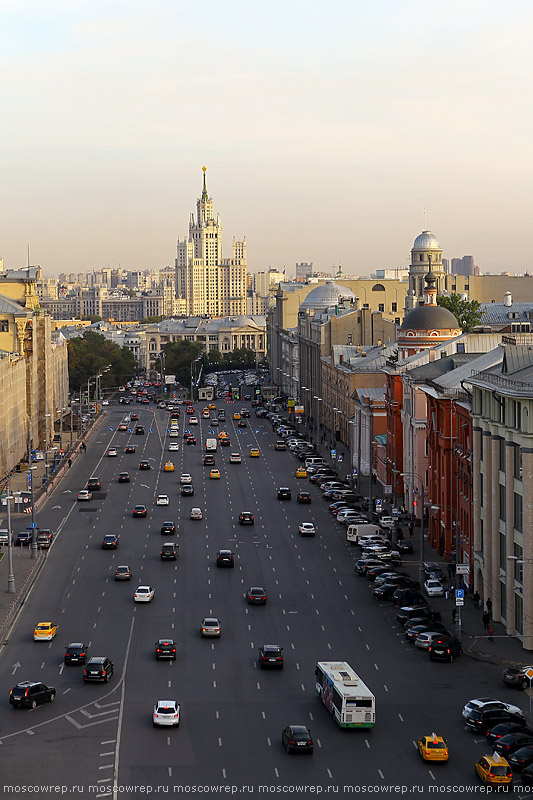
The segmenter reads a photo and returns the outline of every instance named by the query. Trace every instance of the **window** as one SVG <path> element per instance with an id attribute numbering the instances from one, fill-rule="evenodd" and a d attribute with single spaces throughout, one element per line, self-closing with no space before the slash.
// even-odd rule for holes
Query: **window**
<path id="1" fill-rule="evenodd" d="M 523 635 L 523 599 L 519 594 L 515 593 L 514 598 L 515 628 L 516 632 Z"/>
<path id="2" fill-rule="evenodd" d="M 520 445 L 514 444 L 513 447 L 514 474 L 514 478 L 521 481 L 522 479 L 522 449 Z"/>
<path id="3" fill-rule="evenodd" d="M 523 551 L 521 546 L 515 543 L 514 542 L 513 554 L 515 558 L 513 564 L 514 562 L 514 579 L 522 584 L 523 581 L 523 563 L 518 563 L 523 560 Z"/>
<path id="4" fill-rule="evenodd" d="M 381 284 L 376 284 L 372 287 L 372 291 L 385 291 L 385 287 Z"/>
<path id="5" fill-rule="evenodd" d="M 397 302 L 393 302 L 391 305 L 391 311 L 393 312 L 397 312 Z"/>
<path id="6" fill-rule="evenodd" d="M 480 472 L 480 507 L 483 507 L 483 501 L 484 493 L 483 495 L 484 485 L 484 476 L 482 472 Z"/>
<path id="7" fill-rule="evenodd" d="M 384 312 L 385 308 L 384 304 L 380 303 L 379 305 L 378 303 L 378 311 L 380 312 Z"/>
<path id="8" fill-rule="evenodd" d="M 499 471 L 505 471 L 505 440 L 501 438 L 499 440 Z"/>
<path id="9" fill-rule="evenodd" d="M 507 565 L 506 552 L 506 538 L 504 534 L 500 533 L 499 536 L 499 565 L 501 569 L 505 570 Z"/>
<path id="10" fill-rule="evenodd" d="M 4 321 L 0 321 L 0 332 L 4 333 L 9 331 L 9 321 L 5 320 Z"/>
<path id="11" fill-rule="evenodd" d="M 505 522 L 506 518 L 506 502 L 505 504 L 506 486 L 499 484 L 499 519 Z"/>
<path id="12" fill-rule="evenodd" d="M 463 343 L 458 343 L 457 346 L 457 353 L 465 353 L 465 344 Z"/>
<path id="13" fill-rule="evenodd" d="M 523 499 L 521 494 L 514 492 L 514 528 L 518 531 L 522 532 L 523 512 Z"/>

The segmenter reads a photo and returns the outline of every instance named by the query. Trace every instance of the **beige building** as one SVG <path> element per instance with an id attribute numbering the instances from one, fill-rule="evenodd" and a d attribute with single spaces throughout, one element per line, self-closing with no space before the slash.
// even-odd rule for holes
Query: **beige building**
<path id="1" fill-rule="evenodd" d="M 232 257 L 224 259 L 222 255 L 222 227 L 219 213 L 215 218 L 212 198 L 207 193 L 204 167 L 202 196 L 197 200 L 197 217 L 191 214 L 189 225 L 189 234 L 187 239 L 177 241 L 176 274 L 176 295 L 186 300 L 186 313 L 190 315 L 207 315 L 211 317 L 238 316 L 246 313 L 247 280 L 246 273 L 247 258 L 246 247 L 246 238 L 239 242 L 233 236 Z"/>

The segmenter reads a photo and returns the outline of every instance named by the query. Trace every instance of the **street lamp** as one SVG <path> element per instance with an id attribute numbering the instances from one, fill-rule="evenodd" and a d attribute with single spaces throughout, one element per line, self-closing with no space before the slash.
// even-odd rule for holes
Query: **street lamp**
<path id="1" fill-rule="evenodd" d="M 8 574 L 7 593 L 15 593 L 15 579 L 13 569 L 12 537 L 11 518 L 11 500 L 13 499 L 13 495 L 11 495 L 11 481 L 9 477 L 7 488 L 7 495 L 6 499 L 7 503 L 7 513 L 8 535 Z"/>
<path id="2" fill-rule="evenodd" d="M 419 575 L 419 582 L 421 586 L 424 582 L 425 578 L 424 557 L 424 483 L 421 477 L 415 471 L 410 473 L 400 473 L 401 477 L 410 479 L 417 478 L 420 484 L 421 502 L 421 514 L 420 537 L 420 552 Z"/>
<path id="3" fill-rule="evenodd" d="M 32 471 L 37 469 L 37 466 L 32 466 L 31 445 L 32 419 L 26 414 L 28 425 L 28 478 L 30 485 L 31 519 L 32 541 L 31 539 L 30 555 L 31 559 L 37 559 L 36 525 L 35 520 L 34 497 L 34 483 L 32 473 Z M 46 414 L 37 418 L 37 423 L 42 419 L 46 419 L 50 417 L 50 414 Z M 47 443 L 45 440 L 45 448 L 47 448 Z M 46 427 L 45 439 L 46 439 L 47 429 Z"/>

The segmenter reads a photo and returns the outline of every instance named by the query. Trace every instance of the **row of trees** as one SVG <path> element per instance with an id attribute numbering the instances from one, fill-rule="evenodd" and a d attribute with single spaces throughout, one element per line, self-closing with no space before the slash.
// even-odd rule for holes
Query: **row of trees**
<path id="1" fill-rule="evenodd" d="M 68 340 L 69 379 L 70 390 L 73 395 L 85 385 L 90 377 L 105 369 L 110 365 L 110 369 L 102 374 L 102 388 L 109 388 L 123 385 L 135 375 L 136 365 L 133 353 L 127 348 L 121 347 L 107 339 L 102 335 L 92 331 L 86 331 L 82 337 L 78 337 Z"/>
<path id="2" fill-rule="evenodd" d="M 238 349 L 230 353 L 224 354 L 217 350 L 212 350 L 207 353 L 203 351 L 201 344 L 187 341 L 166 344 L 163 349 L 165 356 L 165 373 L 176 375 L 176 380 L 184 386 L 189 386 L 191 378 L 191 363 L 201 355 L 204 373 L 234 369 L 240 369 L 254 367 L 256 363 L 256 358 L 253 350 L 246 348 Z"/>

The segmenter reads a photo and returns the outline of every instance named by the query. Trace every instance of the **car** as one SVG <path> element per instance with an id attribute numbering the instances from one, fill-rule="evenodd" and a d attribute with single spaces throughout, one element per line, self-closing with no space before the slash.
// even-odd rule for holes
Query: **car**
<path id="1" fill-rule="evenodd" d="M 86 664 L 83 673 L 83 678 L 84 682 L 103 682 L 107 683 L 113 674 L 114 670 L 114 663 L 107 657 L 98 657 L 91 657 Z"/>
<path id="2" fill-rule="evenodd" d="M 102 406 L 106 406 L 106 407 L 110 405 L 110 404 L 109 400 L 105 399 L 103 400 L 102 401 Z"/>
<path id="3" fill-rule="evenodd" d="M 508 686 L 516 688 L 525 689 L 529 688 L 531 685 L 531 680 L 526 674 L 527 671 L 533 670 L 533 666 L 527 666 L 513 667 L 509 667 L 504 670 L 503 675 L 503 682 Z"/>
<path id="4" fill-rule="evenodd" d="M 76 642 L 67 645 L 64 656 L 64 662 L 66 665 L 77 664 L 85 664 L 87 660 L 87 647 L 84 643 Z"/>
<path id="5" fill-rule="evenodd" d="M 506 757 L 507 760 L 514 772 L 519 772 L 533 764 L 533 745 L 527 745 L 519 748 Z"/>
<path id="6" fill-rule="evenodd" d="M 162 535 L 174 535 L 176 531 L 176 526 L 174 521 L 168 520 L 163 522 L 161 526 L 160 531 Z"/>
<path id="7" fill-rule="evenodd" d="M 139 504 L 134 507 L 133 512 L 133 516 L 136 517 L 146 517 L 147 515 L 147 508 L 144 504 Z"/>
<path id="8" fill-rule="evenodd" d="M 185 484 L 180 487 L 180 492 L 181 496 L 193 496 L 194 494 L 194 488 L 192 484 Z"/>
<path id="9" fill-rule="evenodd" d="M 48 686 L 41 682 L 21 681 L 11 689 L 9 699 L 10 704 L 16 707 L 36 708 L 36 706 L 44 702 L 52 702 L 55 700 L 56 692 L 55 688 Z"/>
<path id="10" fill-rule="evenodd" d="M 220 445 L 225 447 L 229 447 L 231 443 L 230 437 L 226 435 L 222 437 L 219 436 L 219 441 Z"/>
<path id="11" fill-rule="evenodd" d="M 186 439 L 186 444 L 189 445 L 196 445 L 196 437 L 189 435 Z"/>
<path id="12" fill-rule="evenodd" d="M 241 415 L 239 412 L 235 412 L 233 415 L 233 420 L 238 421 L 242 420 L 241 419 Z"/>
<path id="13" fill-rule="evenodd" d="M 415 620 L 405 624 L 404 628 L 405 636 L 407 640 L 416 644 L 419 636 L 429 633 L 439 635 L 450 635 L 443 624 L 439 623 L 418 622 Z"/>
<path id="14" fill-rule="evenodd" d="M 492 709 L 503 710 L 518 714 L 522 713 L 521 708 L 515 705 L 496 699 L 484 697 L 479 698 L 475 698 L 467 702 L 462 710 L 462 718 L 466 721 L 474 711 L 482 711 Z"/>
<path id="15" fill-rule="evenodd" d="M 118 431 L 119 431 L 123 432 L 128 430 L 128 425 L 125 423 L 120 423 L 118 426 Z"/>
<path id="16" fill-rule="evenodd" d="M 77 500 L 80 501 L 90 501 L 92 498 L 92 492 L 88 490 L 84 489 L 85 490 L 80 490 L 77 494 Z"/>
<path id="17" fill-rule="evenodd" d="M 274 449 L 277 451 L 286 451 L 287 447 L 286 442 L 282 440 L 280 440 L 275 442 Z"/>
<path id="18" fill-rule="evenodd" d="M 512 712 L 505 709 L 496 708 L 494 709 L 489 708 L 484 710 L 473 710 L 465 720 L 466 726 L 477 732 L 484 734 L 496 725 L 500 723 L 512 723 L 526 727 L 526 722 L 522 711 L 516 712 Z"/>
<path id="19" fill-rule="evenodd" d="M 506 734 L 494 742 L 494 751 L 506 757 L 521 747 L 526 746 L 533 746 L 533 731 L 515 731 Z"/>
<path id="20" fill-rule="evenodd" d="M 130 415 L 130 421 L 138 421 L 139 419 L 139 417 L 137 413 L 133 412 Z"/>
<path id="21" fill-rule="evenodd" d="M 138 435 L 144 435 L 145 433 L 145 427 L 142 425 L 136 425 L 135 428 L 135 434 Z"/>
<path id="22" fill-rule="evenodd" d="M 302 478 L 307 478 L 307 470 L 303 467 L 298 467 L 296 471 L 295 472 L 295 477 L 299 479 Z"/>
<path id="23" fill-rule="evenodd" d="M 193 507 L 191 510 L 190 515 L 190 519 L 193 520 L 202 520 L 203 516 L 203 514 L 201 508 L 197 507 Z"/>
<path id="24" fill-rule="evenodd" d="M 401 539 L 397 539 L 397 540 L 394 546 L 401 554 L 406 553 L 413 553 L 413 545 L 410 540 Z"/>
<path id="25" fill-rule="evenodd" d="M 446 580 L 445 574 L 441 568 L 439 564 L 433 563 L 424 563 L 424 569 L 427 577 L 438 580 L 444 583 Z"/>
<path id="26" fill-rule="evenodd" d="M 424 649 L 428 650 L 430 646 L 437 640 L 443 637 L 442 632 L 438 631 L 421 631 L 415 640 L 415 646 L 420 649 Z"/>
<path id="27" fill-rule="evenodd" d="M 427 605 L 418 604 L 420 605 L 407 606 L 401 607 L 398 612 L 396 618 L 397 622 L 402 625 L 410 619 L 417 618 L 424 618 L 431 619 L 431 613 Z"/>
<path id="28" fill-rule="evenodd" d="M 378 600 L 392 600 L 393 594 L 397 587 L 395 583 L 390 584 L 386 583 L 380 585 L 373 589 L 372 593 L 374 597 Z"/>
<path id="29" fill-rule="evenodd" d="M 131 580 L 133 574 L 132 570 L 129 566 L 125 565 L 118 565 L 115 570 L 114 577 L 115 581 L 127 580 L 127 581 Z"/>
<path id="30" fill-rule="evenodd" d="M 218 618 L 212 617 L 205 617 L 201 622 L 201 633 L 202 637 L 221 637 L 221 627 Z"/>
<path id="31" fill-rule="evenodd" d="M 107 454 L 108 457 L 117 457 L 118 455 L 118 450 L 116 447 L 112 447 L 108 449 Z"/>
<path id="32" fill-rule="evenodd" d="M 240 454 L 236 453 L 231 453 L 230 456 L 229 463 L 236 463 L 240 464 L 242 461 Z"/>
<path id="33" fill-rule="evenodd" d="M 173 542 L 166 542 L 161 546 L 160 553 L 160 560 L 175 560 L 178 558 L 179 550 L 178 545 Z"/>
<path id="34" fill-rule="evenodd" d="M 300 536 L 307 536 L 314 537 L 316 534 L 316 529 L 314 524 L 310 522 L 302 522 L 299 526 L 298 531 Z"/>
<path id="35" fill-rule="evenodd" d="M 170 442 L 168 447 L 168 451 L 171 452 L 175 452 L 179 451 L 179 443 L 177 442 Z"/>
<path id="36" fill-rule="evenodd" d="M 312 498 L 310 493 L 305 491 L 302 491 L 298 493 L 297 498 L 297 502 L 301 504 L 309 504 L 312 502 Z"/>
<path id="37" fill-rule="evenodd" d="M 165 638 L 155 641 L 155 656 L 156 660 L 167 659 L 176 660 L 176 643 L 170 638 Z"/>
<path id="38" fill-rule="evenodd" d="M 431 597 L 439 597 L 444 596 L 444 588 L 440 581 L 432 578 L 428 578 L 424 583 L 424 589 L 427 595 Z"/>
<path id="39" fill-rule="evenodd" d="M 291 500 L 292 495 L 291 493 L 291 489 L 288 487 L 279 487 L 277 491 L 277 499 L 280 500 Z"/>
<path id="40" fill-rule="evenodd" d="M 139 470 L 150 470 L 151 468 L 150 462 L 147 460 L 141 460 L 139 464 Z"/>
<path id="41" fill-rule="evenodd" d="M 57 632 L 57 624 L 53 622 L 48 621 L 46 622 L 38 622 L 34 630 L 33 637 L 34 641 L 50 641 L 56 636 Z"/>
<path id="42" fill-rule="evenodd" d="M 513 779 L 512 769 L 506 759 L 496 753 L 492 755 L 484 755 L 475 763 L 475 774 L 486 784 L 498 786 L 511 784 Z"/>
<path id="43" fill-rule="evenodd" d="M 174 472 L 175 469 L 174 464 L 172 461 L 166 461 L 164 465 L 164 472 Z"/>
<path id="44" fill-rule="evenodd" d="M 134 445 L 128 445 L 127 447 L 126 445 L 124 452 L 127 454 L 131 454 L 136 452 L 136 449 Z"/>
<path id="45" fill-rule="evenodd" d="M 521 723 L 506 722 L 495 724 L 492 728 L 487 730 L 485 735 L 488 743 L 493 745 L 500 739 L 510 733 L 526 733 L 530 736 L 533 732 Z"/>
<path id="46" fill-rule="evenodd" d="M 280 645 L 274 644 L 264 644 L 259 649 L 259 664 L 260 668 L 276 668 L 283 669 L 284 662 L 283 655 L 283 649 Z"/>
<path id="47" fill-rule="evenodd" d="M 189 474 L 185 473 L 180 476 L 180 484 L 192 484 L 192 476 Z"/>
<path id="48" fill-rule="evenodd" d="M 119 545 L 119 536 L 115 534 L 105 534 L 102 540 L 101 547 L 103 549 L 117 549 Z"/>
<path id="49" fill-rule="evenodd" d="M 207 454 L 203 456 L 203 462 L 204 466 L 214 466 L 215 464 L 215 456 L 212 454 Z"/>
<path id="50" fill-rule="evenodd" d="M 179 727 L 180 721 L 180 704 L 175 700 L 159 700 L 154 704 L 153 715 L 153 726 L 155 727 L 164 726 Z"/>
<path id="51" fill-rule="evenodd" d="M 198 418 L 195 416 L 191 416 L 189 419 L 189 424 L 192 425 L 198 425 Z"/>
<path id="52" fill-rule="evenodd" d="M 118 476 L 118 481 L 119 483 L 123 483 L 130 482 L 130 476 L 128 472 L 120 472 Z"/>
<path id="53" fill-rule="evenodd" d="M 87 490 L 91 491 L 100 490 L 101 488 L 101 483 L 99 478 L 97 477 L 91 477 L 88 481 L 86 486 Z"/>
<path id="54" fill-rule="evenodd" d="M 254 457 L 259 458 L 260 456 L 260 452 L 259 448 L 251 448 L 249 453 L 250 457 Z"/>
<path id="55" fill-rule="evenodd" d="M 247 423 L 245 419 L 240 419 L 237 424 L 237 427 L 240 428 L 247 428 Z"/>
<path id="56" fill-rule="evenodd" d="M 222 549 L 217 552 L 217 558 L 216 563 L 217 567 L 234 567 L 234 553 L 230 550 L 226 549 Z"/>
<path id="57" fill-rule="evenodd" d="M 286 747 L 287 753 L 296 752 L 313 753 L 313 742 L 309 728 L 304 725 L 289 725 L 282 731 L 282 744 Z"/>
<path id="58" fill-rule="evenodd" d="M 254 516 L 252 512 L 248 511 L 242 511 L 239 516 L 239 525 L 254 525 Z"/>
<path id="59" fill-rule="evenodd" d="M 248 604 L 261 604 L 263 605 L 267 603 L 267 596 L 265 590 L 261 587 L 250 587 L 247 591 L 246 595 Z"/>
<path id="60" fill-rule="evenodd" d="M 418 752 L 424 761 L 429 761 L 446 762 L 449 758 L 449 754 L 446 740 L 435 733 L 434 733 L 420 737 L 417 741 Z"/>
<path id="61" fill-rule="evenodd" d="M 209 475 L 209 477 L 212 481 L 213 479 L 217 480 L 221 478 L 221 474 L 219 469 L 211 469 Z"/>
<path id="62" fill-rule="evenodd" d="M 155 590 L 150 586 L 146 585 L 138 586 L 134 594 L 134 602 L 150 602 L 154 599 L 155 595 Z"/>
<path id="63" fill-rule="evenodd" d="M 170 505 L 170 500 L 168 495 L 164 494 L 159 494 L 157 497 L 156 501 L 156 505 L 159 506 L 166 506 Z"/>
<path id="64" fill-rule="evenodd" d="M 37 532 L 36 542 L 38 549 L 49 549 L 51 545 L 53 540 L 53 536 L 52 532 L 48 529 L 44 529 Z M 1 544 L 1 538 L 0 541 Z"/>

